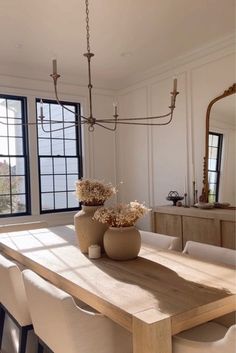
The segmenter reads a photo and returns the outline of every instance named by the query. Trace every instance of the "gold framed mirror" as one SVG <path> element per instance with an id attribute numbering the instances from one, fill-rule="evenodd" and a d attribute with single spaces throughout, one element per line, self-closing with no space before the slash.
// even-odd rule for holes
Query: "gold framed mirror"
<path id="1" fill-rule="evenodd" d="M 203 170 L 203 185 L 202 194 L 199 199 L 200 202 L 214 202 L 223 203 L 227 202 L 234 206 L 235 206 L 236 191 L 235 178 L 236 160 L 235 156 L 236 146 L 236 100 L 234 95 L 236 92 L 236 83 L 232 84 L 224 93 L 214 98 L 208 105 L 206 115 L 205 151 Z"/>

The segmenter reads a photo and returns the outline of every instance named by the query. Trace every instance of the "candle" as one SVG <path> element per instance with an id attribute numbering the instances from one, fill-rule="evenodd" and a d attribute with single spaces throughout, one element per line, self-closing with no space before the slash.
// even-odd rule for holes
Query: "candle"
<path id="1" fill-rule="evenodd" d="M 175 78 L 173 82 L 173 92 L 177 92 L 177 78 Z"/>
<path id="2" fill-rule="evenodd" d="M 100 258 L 101 256 L 101 247 L 99 245 L 95 244 L 90 246 L 89 246 L 88 250 L 88 254 L 89 258 L 94 259 Z"/>
<path id="3" fill-rule="evenodd" d="M 187 192 L 187 179 L 185 175 L 184 186 L 184 194 L 188 193 Z"/>
<path id="4" fill-rule="evenodd" d="M 192 173 L 193 181 L 195 181 L 195 166 L 193 162 L 192 164 Z"/>
<path id="5" fill-rule="evenodd" d="M 53 73 L 54 75 L 57 74 L 57 60 L 55 59 L 54 58 L 52 62 L 53 66 Z"/>
<path id="6" fill-rule="evenodd" d="M 43 101 L 41 98 L 40 103 L 40 117 L 42 118 L 44 116 L 43 113 Z"/>
<path id="7" fill-rule="evenodd" d="M 114 115 L 117 115 L 117 109 L 118 105 L 117 102 L 115 102 L 113 103 L 114 111 Z"/>

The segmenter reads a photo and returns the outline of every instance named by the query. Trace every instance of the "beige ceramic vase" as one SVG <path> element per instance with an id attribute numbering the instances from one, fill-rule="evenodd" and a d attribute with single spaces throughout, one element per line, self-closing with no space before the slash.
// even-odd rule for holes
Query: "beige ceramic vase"
<path id="1" fill-rule="evenodd" d="M 133 259 L 137 257 L 141 247 L 141 239 L 140 232 L 133 226 L 129 227 L 122 227 L 118 228 L 114 227 L 110 227 L 104 234 L 104 248 L 106 253 L 111 259 L 118 260 L 129 260 Z"/>
<path id="2" fill-rule="evenodd" d="M 95 220 L 93 220 L 93 216 L 95 212 L 98 208 L 103 206 L 87 206 L 83 205 L 82 210 L 77 213 L 74 217 L 74 221 L 75 229 L 76 234 L 80 249 L 82 253 L 88 253 L 88 247 L 95 244 L 100 245 L 103 251 L 103 238 L 104 234 L 108 227 L 106 224 L 103 224 Z"/>

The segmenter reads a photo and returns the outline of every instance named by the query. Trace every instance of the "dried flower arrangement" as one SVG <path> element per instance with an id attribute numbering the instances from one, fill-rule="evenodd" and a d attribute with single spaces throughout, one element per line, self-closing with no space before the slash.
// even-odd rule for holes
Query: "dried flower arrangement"
<path id="1" fill-rule="evenodd" d="M 103 205 L 106 200 L 116 193 L 116 191 L 115 187 L 113 187 L 111 183 L 105 184 L 100 181 L 96 180 L 86 179 L 81 179 L 76 182 L 76 196 L 79 201 L 84 205 L 91 206 L 98 206 Z"/>
<path id="2" fill-rule="evenodd" d="M 137 220 L 146 214 L 149 210 L 145 205 L 135 201 L 128 204 L 121 204 L 114 207 L 109 207 L 107 208 L 103 207 L 96 211 L 93 218 L 99 222 L 108 224 L 111 227 L 129 227 L 134 225 Z"/>

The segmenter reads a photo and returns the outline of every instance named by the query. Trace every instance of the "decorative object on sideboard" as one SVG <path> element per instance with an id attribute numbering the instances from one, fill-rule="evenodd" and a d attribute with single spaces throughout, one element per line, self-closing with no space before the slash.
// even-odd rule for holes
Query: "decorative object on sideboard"
<path id="1" fill-rule="evenodd" d="M 173 206 L 176 206 L 177 201 L 183 200 L 185 198 L 181 196 L 180 196 L 177 191 L 170 191 L 167 197 L 165 198 L 169 201 L 172 201 L 173 202 Z"/>
<path id="2" fill-rule="evenodd" d="M 185 191 L 184 196 L 184 207 L 187 208 L 189 207 L 187 203 L 187 194 Z"/>
<path id="3" fill-rule="evenodd" d="M 88 249 L 90 245 L 98 244 L 103 249 L 103 236 L 108 226 L 97 221 L 93 218 L 95 211 L 103 206 L 105 201 L 111 197 L 116 193 L 116 189 L 112 185 L 111 183 L 107 184 L 97 180 L 84 179 L 83 181 L 82 179 L 76 182 L 76 196 L 78 200 L 82 203 L 82 210 L 77 213 L 74 217 L 75 230 L 80 249 L 82 253 L 88 253 Z"/>
<path id="4" fill-rule="evenodd" d="M 197 204 L 196 202 L 194 206 L 201 209 L 210 209 L 214 208 L 214 204 L 212 203 L 198 202 Z"/>
<path id="5" fill-rule="evenodd" d="M 114 207 L 105 208 L 101 208 L 95 212 L 94 217 L 95 220 L 103 223 L 109 226 L 104 235 L 104 248 L 107 255 L 111 258 L 115 260 L 129 260 L 133 259 L 137 257 L 140 250 L 141 244 L 141 238 L 140 233 L 134 225 L 137 220 L 145 215 L 149 210 L 146 206 L 135 201 L 128 204 L 121 204 Z"/>

